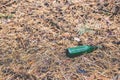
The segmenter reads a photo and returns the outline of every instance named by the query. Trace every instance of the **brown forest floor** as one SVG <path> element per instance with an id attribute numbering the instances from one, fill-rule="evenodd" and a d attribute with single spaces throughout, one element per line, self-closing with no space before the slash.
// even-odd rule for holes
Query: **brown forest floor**
<path id="1" fill-rule="evenodd" d="M 120 38 L 120 0 L 0 0 L 0 80 L 118 80 L 117 77 L 120 80 L 120 44 L 119 46 Z M 65 54 L 65 49 L 69 47 L 78 46 L 76 45 L 83 45 L 81 44 L 98 45 L 102 47 L 89 54 L 82 55 L 78 57 L 72 58 L 68 58 Z"/>

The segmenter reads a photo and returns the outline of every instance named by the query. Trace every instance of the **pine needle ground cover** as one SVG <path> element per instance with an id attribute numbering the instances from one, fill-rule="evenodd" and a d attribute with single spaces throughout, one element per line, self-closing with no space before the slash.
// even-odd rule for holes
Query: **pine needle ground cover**
<path id="1" fill-rule="evenodd" d="M 0 80 L 120 80 L 120 23 L 120 0 L 0 0 Z M 79 46 L 77 45 L 97 45 L 101 47 L 101 48 L 89 54 L 85 54 L 78 57 L 72 58 L 67 58 L 65 51 L 68 47 Z"/>

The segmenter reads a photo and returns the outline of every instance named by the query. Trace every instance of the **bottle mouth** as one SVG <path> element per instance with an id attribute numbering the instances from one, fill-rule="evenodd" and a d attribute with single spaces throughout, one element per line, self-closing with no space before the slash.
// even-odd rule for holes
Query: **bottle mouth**
<path id="1" fill-rule="evenodd" d="M 94 46 L 94 48 L 95 50 L 99 48 L 98 46 Z"/>

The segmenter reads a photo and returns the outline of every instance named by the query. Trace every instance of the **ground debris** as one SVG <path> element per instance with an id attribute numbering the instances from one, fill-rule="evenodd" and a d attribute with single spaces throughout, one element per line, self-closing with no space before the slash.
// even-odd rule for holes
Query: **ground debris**
<path id="1" fill-rule="evenodd" d="M 109 80 L 114 78 L 119 72 L 120 60 L 119 61 L 120 54 L 119 56 L 120 50 L 119 46 L 120 42 L 120 17 L 119 10 L 120 12 L 119 0 L 0 0 L 0 70 L 0 80 L 17 80 L 15 79 L 24 80 L 63 80 L 98 80 L 96 79 L 103 80 Z M 72 59 L 66 58 L 65 51 L 67 48 L 76 46 L 78 45 L 100 45 L 103 47 L 90 54 L 86 54 Z M 79 69 L 75 66 L 80 66 L 81 68 Z"/>

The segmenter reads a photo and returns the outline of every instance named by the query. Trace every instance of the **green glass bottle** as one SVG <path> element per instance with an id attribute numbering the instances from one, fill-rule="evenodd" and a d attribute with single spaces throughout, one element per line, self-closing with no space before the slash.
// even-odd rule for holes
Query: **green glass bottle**
<path id="1" fill-rule="evenodd" d="M 87 45 L 81 45 L 83 46 L 79 46 L 70 48 L 67 49 L 66 55 L 71 58 L 81 55 L 87 53 L 89 53 L 97 49 L 99 47 Z"/>

